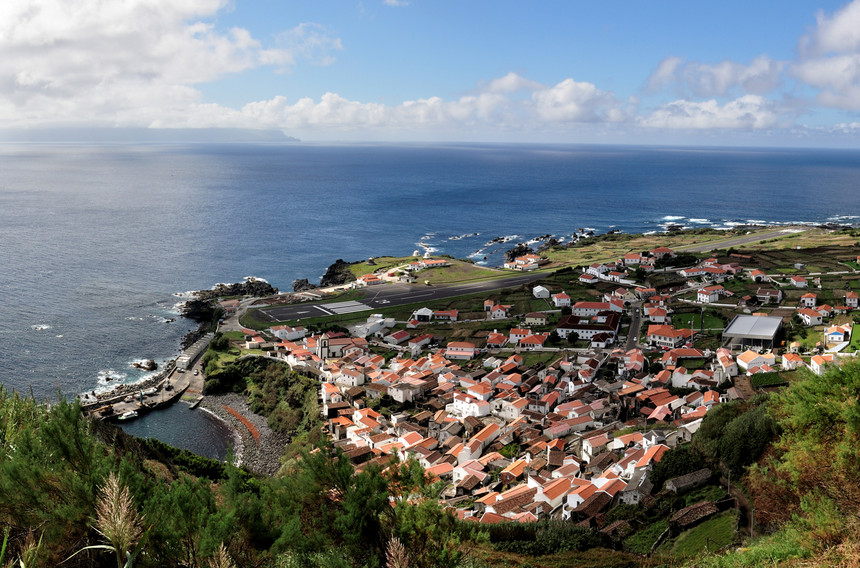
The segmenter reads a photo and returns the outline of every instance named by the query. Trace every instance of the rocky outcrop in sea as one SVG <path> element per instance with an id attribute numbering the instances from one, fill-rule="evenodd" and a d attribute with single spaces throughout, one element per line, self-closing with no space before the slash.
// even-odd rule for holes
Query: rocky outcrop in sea
<path id="1" fill-rule="evenodd" d="M 341 259 L 337 259 L 334 263 L 330 265 L 320 281 L 320 286 L 325 287 L 342 285 L 356 280 L 356 277 L 350 269 L 350 264 Z"/>

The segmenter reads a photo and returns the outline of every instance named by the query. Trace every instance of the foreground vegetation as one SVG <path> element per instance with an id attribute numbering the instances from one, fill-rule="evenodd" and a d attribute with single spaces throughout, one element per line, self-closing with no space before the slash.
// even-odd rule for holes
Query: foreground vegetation
<path id="1" fill-rule="evenodd" d="M 325 447 L 303 452 L 284 466 L 283 475 L 259 479 L 227 464 L 201 475 L 201 470 L 128 437 L 112 426 L 84 419 L 77 405 L 61 401 L 49 409 L 24 398 L 0 390 L 0 527 L 9 534 L 6 558 L 23 559 L 37 546 L 37 559 L 25 566 L 105 566 L 115 561 L 113 554 L 99 549 L 82 550 L 93 545 L 114 544 L 97 520 L 112 476 L 120 483 L 116 493 L 126 491 L 129 498 L 123 506 L 115 499 L 110 512 L 127 531 L 120 557 L 142 545 L 143 551 L 135 560 L 134 566 L 203 566 L 217 558 L 222 545 L 233 566 L 379 566 L 395 539 L 404 545 L 411 566 L 458 566 L 464 554 L 459 543 L 474 536 L 438 507 L 435 490 L 414 462 L 368 467 L 356 474 L 349 460 Z"/>
<path id="2" fill-rule="evenodd" d="M 820 377 L 809 374 L 779 393 L 721 405 L 710 412 L 692 444 L 668 452 L 652 474 L 658 491 L 664 481 L 708 465 L 722 468 L 744 486 L 755 507 L 757 527 L 776 532 L 740 547 L 735 525 L 746 526 L 731 510 L 664 541 L 656 551 L 651 551 L 672 512 L 701 500 L 718 500 L 725 494 L 713 484 L 682 497 L 662 492 L 650 507 L 620 506 L 610 512 L 607 521 L 627 521 L 635 532 L 619 540 L 568 523 L 506 524 L 490 527 L 458 522 L 438 505 L 439 484 L 430 483 L 415 462 L 369 465 L 358 473 L 348 459 L 322 444 L 303 443 L 284 461 L 280 475 L 258 479 L 238 468 L 171 449 L 162 443 L 132 439 L 112 426 L 83 418 L 77 405 L 61 401 L 50 408 L 0 390 L 0 527 L 8 533 L 7 559 L 21 559 L 39 549 L 27 566 L 101 566 L 114 562 L 111 550 L 85 548 L 110 543 L 99 526 L 99 512 L 112 476 L 118 481 L 117 491 L 127 491 L 133 538 L 120 545 L 131 551 L 141 548 L 135 566 L 206 566 L 224 554 L 232 566 L 383 566 L 394 549 L 409 557 L 409 566 L 586 566 L 675 565 L 687 558 L 695 566 L 757 566 L 765 562 L 806 562 L 847 565 L 857 558 L 858 514 L 858 460 L 860 364 L 849 363 Z M 276 412 L 265 399 L 282 397 L 302 381 L 260 363 L 245 370 L 262 412 Z"/>

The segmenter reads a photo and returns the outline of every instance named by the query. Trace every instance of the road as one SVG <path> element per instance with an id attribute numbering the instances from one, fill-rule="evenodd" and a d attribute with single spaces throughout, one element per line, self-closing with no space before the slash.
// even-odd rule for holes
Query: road
<path id="1" fill-rule="evenodd" d="M 675 251 L 694 252 L 707 252 L 720 249 L 726 249 L 759 242 L 770 239 L 799 233 L 807 230 L 802 227 L 788 227 L 781 230 L 764 233 L 760 233 L 738 237 L 717 242 L 707 243 L 700 245 L 677 247 Z"/>
<path id="2" fill-rule="evenodd" d="M 638 342 L 640 335 L 642 322 L 641 315 L 641 307 L 644 302 L 642 300 L 632 303 L 630 309 L 631 319 L 626 346 L 627 351 L 639 347 Z"/>
<path id="3" fill-rule="evenodd" d="M 357 301 L 370 310 L 379 309 L 414 303 L 427 302 L 481 292 L 486 292 L 523 285 L 541 279 L 547 275 L 543 273 L 532 273 L 513 277 L 466 284 L 428 286 L 404 284 L 384 284 L 364 289 L 365 297 Z M 273 322 L 288 321 L 334 314 L 325 306 L 328 304 L 317 302 L 305 303 L 261 309 L 257 312 L 261 319 L 266 318 Z M 354 311 L 367 311 L 363 309 Z"/>

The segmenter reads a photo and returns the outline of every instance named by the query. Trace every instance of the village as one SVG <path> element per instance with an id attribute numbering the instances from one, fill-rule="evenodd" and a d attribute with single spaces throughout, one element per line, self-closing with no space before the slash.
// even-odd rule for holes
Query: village
<path id="1" fill-rule="evenodd" d="M 328 331 L 294 322 L 229 333 L 231 343 L 245 356 L 272 357 L 320 380 L 320 402 L 329 437 L 357 467 L 414 457 L 443 488 L 440 499 L 459 519 L 481 523 L 569 520 L 612 534 L 633 531 L 624 521 L 606 522 L 607 513 L 620 504 L 637 506 L 655 500 L 651 472 L 668 450 L 690 442 L 710 410 L 728 401 L 750 399 L 758 392 L 789 383 L 795 373 L 821 373 L 857 351 L 852 330 L 860 283 L 857 251 L 843 246 L 827 272 L 815 272 L 799 261 L 786 271 L 774 269 L 774 254 L 727 251 L 699 258 L 661 246 L 647 251 L 631 252 L 613 261 L 547 271 L 550 260 L 535 253 L 519 257 L 504 266 L 511 271 L 546 270 L 546 278 L 512 291 L 447 300 L 445 306 L 423 306 L 403 311 L 330 319 L 341 328 Z M 695 503 L 673 514 L 670 529 L 680 531 L 736 505 L 727 492 L 720 498 Z M 422 271 L 443 270 L 456 260 L 426 258 L 414 261 L 399 274 L 387 270 L 359 278 L 355 286 L 384 286 L 386 277 L 420 277 Z M 666 490 L 681 494 L 719 478 L 719 472 L 704 470 L 666 482 Z M 235 299 L 221 303 L 228 313 L 236 309 Z"/>

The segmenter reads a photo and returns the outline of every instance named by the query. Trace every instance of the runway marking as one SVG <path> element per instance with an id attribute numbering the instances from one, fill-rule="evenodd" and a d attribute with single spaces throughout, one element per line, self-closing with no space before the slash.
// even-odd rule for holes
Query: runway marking
<path id="1" fill-rule="evenodd" d="M 334 315 L 334 313 L 327 310 L 317 305 L 318 306 L 313 306 L 317 309 L 318 309 L 327 315 Z"/>
<path id="2" fill-rule="evenodd" d="M 336 313 L 340 314 L 344 314 L 363 311 L 371 310 L 372 308 L 368 306 L 361 304 L 357 304 L 359 305 L 348 307 L 338 309 Z"/>

